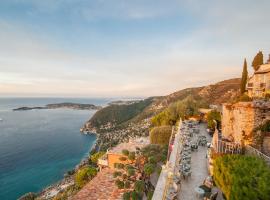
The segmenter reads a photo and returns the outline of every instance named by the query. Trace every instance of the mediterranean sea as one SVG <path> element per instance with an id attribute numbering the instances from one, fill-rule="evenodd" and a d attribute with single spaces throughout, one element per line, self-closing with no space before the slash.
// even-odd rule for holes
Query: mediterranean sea
<path id="1" fill-rule="evenodd" d="M 39 192 L 45 187 L 62 179 L 65 173 L 69 170 L 73 169 L 81 160 L 87 156 L 96 139 L 95 135 L 88 135 L 80 134 L 79 130 L 83 125 L 95 112 L 90 110 L 55 109 L 45 110 L 13 111 L 11 109 L 25 106 L 43 106 L 50 103 L 72 102 L 73 103 L 86 103 L 98 105 L 103 105 L 109 102 L 109 99 L 75 99 L 53 98 L 0 98 L 0 200 L 15 200 L 25 193 L 30 192 Z"/>

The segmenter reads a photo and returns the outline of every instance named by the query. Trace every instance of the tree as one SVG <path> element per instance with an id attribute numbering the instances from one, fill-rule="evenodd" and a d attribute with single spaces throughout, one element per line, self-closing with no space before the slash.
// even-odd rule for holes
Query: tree
<path id="1" fill-rule="evenodd" d="M 92 163 L 97 164 L 98 159 L 103 156 L 106 152 L 101 151 L 99 152 L 95 153 L 89 157 L 91 158 L 90 159 Z"/>
<path id="2" fill-rule="evenodd" d="M 245 58 L 244 62 L 241 81 L 241 86 L 240 88 L 241 94 L 244 94 L 246 90 L 246 86 L 248 77 L 247 64 L 246 60 Z"/>
<path id="3" fill-rule="evenodd" d="M 259 51 L 256 55 L 253 60 L 252 65 L 255 71 L 256 71 L 260 68 L 258 67 L 263 64 L 263 55 L 262 51 Z"/>
<path id="4" fill-rule="evenodd" d="M 151 144 L 167 145 L 169 142 L 172 130 L 172 127 L 170 126 L 159 126 L 161 127 L 156 127 L 151 130 L 150 133 L 150 140 Z"/>
<path id="5" fill-rule="evenodd" d="M 96 168 L 91 167 L 87 166 L 88 167 L 85 167 L 79 170 L 75 175 L 75 182 L 77 186 L 81 188 L 83 186 L 97 174 L 97 172 Z"/>
<path id="6" fill-rule="evenodd" d="M 127 159 L 125 163 L 115 163 L 116 170 L 117 170 L 114 174 L 114 178 L 116 179 L 115 183 L 119 189 L 124 189 L 122 188 L 128 189 L 124 196 L 125 200 L 126 199 L 130 198 L 135 200 L 142 199 L 143 194 L 148 195 L 148 193 L 153 191 L 154 187 L 151 182 L 150 179 L 151 174 L 158 170 L 159 165 L 163 165 L 166 158 L 168 146 L 166 145 L 163 146 L 152 144 L 140 149 L 133 152 L 126 150 L 122 150 L 123 157 Z"/>
<path id="7" fill-rule="evenodd" d="M 214 121 L 218 122 L 217 123 L 217 128 L 220 128 L 221 122 L 221 116 L 220 112 L 216 111 L 217 110 L 214 110 L 210 111 L 207 115 L 207 124 L 209 128 L 213 130 L 215 127 L 215 123 Z"/>
<path id="8" fill-rule="evenodd" d="M 270 170 L 265 161 L 260 158 L 256 157 L 239 155 L 224 155 L 216 158 L 214 162 L 214 180 L 217 185 L 222 191 L 225 195 L 226 199 L 235 200 L 244 199 L 251 200 L 255 199 L 262 200 L 270 200 Z"/>

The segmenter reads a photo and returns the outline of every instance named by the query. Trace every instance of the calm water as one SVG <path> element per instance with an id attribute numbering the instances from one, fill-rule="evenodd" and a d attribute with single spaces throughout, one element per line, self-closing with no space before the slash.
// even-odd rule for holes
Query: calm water
<path id="1" fill-rule="evenodd" d="M 64 173 L 73 168 L 83 157 L 87 156 L 89 150 L 95 141 L 95 136 L 85 135 L 80 134 L 79 130 L 82 125 L 93 115 L 95 111 L 83 111 L 63 109 L 47 110 L 37 110 L 14 112 L 10 109 L 22 106 L 42 106 L 49 103 L 71 102 L 80 103 L 92 103 L 98 105 L 103 105 L 109 101 L 105 99 L 54 99 L 44 98 L 40 99 L 18 98 L 0 98 L 0 118 L 4 119 L 0 123 L 0 200 L 12 200 L 16 199 L 24 193 L 32 191 L 36 192 L 41 190 L 42 188 L 59 180 L 63 177 Z"/>

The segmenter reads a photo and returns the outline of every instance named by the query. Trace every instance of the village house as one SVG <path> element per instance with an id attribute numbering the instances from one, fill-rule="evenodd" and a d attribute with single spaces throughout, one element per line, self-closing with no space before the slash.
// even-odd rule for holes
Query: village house
<path id="1" fill-rule="evenodd" d="M 266 64 L 261 65 L 258 70 L 254 72 L 254 73 L 249 79 L 247 84 L 247 88 L 248 96 L 251 97 L 265 97 L 266 94 L 270 94 L 270 56 L 269 54 L 269 58 Z"/>
<path id="2" fill-rule="evenodd" d="M 129 161 L 123 161 L 119 158 L 123 157 L 122 151 L 124 150 L 128 150 L 130 152 L 135 152 L 138 147 L 140 149 L 150 144 L 150 141 L 148 137 L 141 137 L 139 138 L 129 139 L 129 142 L 127 142 L 121 143 L 111 149 L 108 150 L 107 153 L 98 160 L 98 163 L 100 170 L 104 168 L 108 168 L 113 169 L 115 168 L 115 163 L 121 163 L 125 164 Z"/>

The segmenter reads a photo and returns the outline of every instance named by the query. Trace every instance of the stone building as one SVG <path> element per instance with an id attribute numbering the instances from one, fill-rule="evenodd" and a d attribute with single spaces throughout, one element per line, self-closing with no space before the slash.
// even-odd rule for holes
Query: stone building
<path id="1" fill-rule="evenodd" d="M 222 136 L 236 143 L 243 144 L 252 144 L 253 138 L 253 130 L 262 124 L 267 120 L 270 120 L 270 102 L 264 101 L 255 101 L 251 102 L 240 102 L 233 104 L 223 104 L 222 127 Z M 266 136 L 263 140 L 263 142 L 268 144 L 264 144 L 265 150 L 269 147 L 270 149 L 270 141 L 266 134 Z"/>
<path id="2" fill-rule="evenodd" d="M 114 169 L 115 167 L 115 163 L 121 163 L 125 164 L 129 161 L 123 161 L 119 158 L 123 157 L 122 151 L 125 150 L 127 150 L 131 152 L 135 152 L 137 148 L 141 148 L 140 149 L 150 144 L 150 141 L 148 137 L 142 137 L 138 138 L 130 139 L 129 142 L 121 143 L 111 149 L 107 151 L 107 153 L 98 160 L 98 164 L 101 170 L 103 168 L 107 168 Z"/>
<path id="3" fill-rule="evenodd" d="M 261 65 L 258 70 L 254 72 L 254 74 L 249 78 L 246 89 L 247 87 L 248 96 L 253 97 L 265 97 L 266 93 L 270 94 L 270 56 L 269 54 L 269 58 L 266 64 Z"/>

